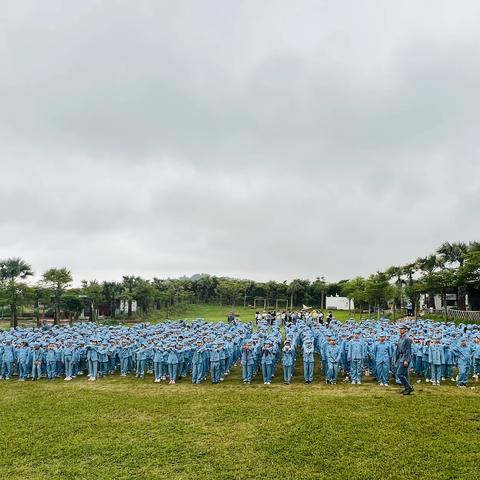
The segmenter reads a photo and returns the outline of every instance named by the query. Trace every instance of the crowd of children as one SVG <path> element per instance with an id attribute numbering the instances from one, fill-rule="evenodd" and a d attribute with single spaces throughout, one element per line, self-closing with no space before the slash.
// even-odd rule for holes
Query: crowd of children
<path id="1" fill-rule="evenodd" d="M 387 386 L 390 381 L 400 383 L 396 373 L 396 348 L 399 335 L 398 326 L 386 320 L 340 323 L 331 318 L 325 323 L 305 312 L 296 314 L 289 314 L 279 320 L 273 316 L 266 318 L 256 316 L 256 327 L 231 318 L 226 322 L 212 323 L 199 319 L 191 323 L 183 321 L 128 326 L 104 326 L 91 323 L 83 323 L 63 327 L 19 328 L 0 333 L 0 377 L 7 380 L 16 375 L 19 381 L 62 378 L 68 381 L 80 375 L 88 375 L 89 382 L 117 372 L 123 377 L 133 373 L 140 379 L 151 373 L 155 383 L 166 381 L 173 385 L 181 378 L 190 377 L 192 383 L 199 384 L 209 378 L 214 385 L 222 381 L 234 365 L 241 366 L 243 383 L 248 384 L 256 377 L 261 377 L 265 385 L 270 385 L 281 366 L 284 384 L 290 384 L 296 368 L 302 365 L 305 384 L 313 383 L 315 370 L 327 384 L 336 384 L 340 378 L 353 384 L 361 384 L 365 376 L 372 376 L 380 386 Z M 476 381 L 480 373 L 480 325 L 461 325 L 420 320 L 407 322 L 402 328 L 409 331 L 411 342 L 408 366 L 418 382 L 425 381 L 437 386 L 446 379 L 457 382 L 458 386 L 464 387 L 472 374 Z M 314 369 L 317 360 L 322 368 Z"/>
<path id="2" fill-rule="evenodd" d="M 229 373 L 231 366 L 239 361 L 240 347 L 252 331 L 252 326 L 241 322 L 223 323 L 208 323 L 202 320 L 191 322 L 167 322 L 155 325 L 139 324 L 131 327 L 119 326 L 103 326 L 92 323 L 81 323 L 73 326 L 18 329 L 0 333 L 0 377 L 9 380 L 15 372 L 20 381 L 37 380 L 43 377 L 51 380 L 62 376 L 67 382 L 78 376 L 86 374 L 89 381 L 95 381 L 101 377 L 119 372 L 120 376 L 126 376 L 133 372 L 138 378 L 144 378 L 147 373 L 153 373 L 155 383 L 168 379 L 171 384 L 191 373 L 193 383 L 200 383 L 210 374 L 213 383 L 218 383 Z"/>

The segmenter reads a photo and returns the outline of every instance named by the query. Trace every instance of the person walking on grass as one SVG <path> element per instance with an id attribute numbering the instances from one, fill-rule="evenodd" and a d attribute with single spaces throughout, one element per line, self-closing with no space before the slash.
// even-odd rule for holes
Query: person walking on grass
<path id="1" fill-rule="evenodd" d="M 404 395 L 410 395 L 414 390 L 409 380 L 409 367 L 412 357 L 412 341 L 408 335 L 409 326 L 402 322 L 399 326 L 399 330 L 400 336 L 397 342 L 395 352 L 396 372 L 396 376 L 400 381 L 404 388 L 401 392 Z"/>

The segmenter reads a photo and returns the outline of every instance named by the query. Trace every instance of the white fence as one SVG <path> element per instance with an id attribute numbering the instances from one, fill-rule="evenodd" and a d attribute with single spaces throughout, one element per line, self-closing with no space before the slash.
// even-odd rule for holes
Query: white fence
<path id="1" fill-rule="evenodd" d="M 480 321 L 480 311 L 465 311 L 461 310 L 447 309 L 447 317 L 450 318 L 468 321 Z M 443 315 L 444 313 L 444 309 L 435 309 L 433 313 Z M 426 310 L 426 315 L 428 318 L 428 310 Z"/>

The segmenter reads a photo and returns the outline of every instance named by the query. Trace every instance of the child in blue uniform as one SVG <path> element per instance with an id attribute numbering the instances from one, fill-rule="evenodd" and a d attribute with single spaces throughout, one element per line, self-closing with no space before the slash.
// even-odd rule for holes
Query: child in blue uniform
<path id="1" fill-rule="evenodd" d="M 98 373 L 98 344 L 97 340 L 92 340 L 91 344 L 88 345 L 86 349 L 87 354 L 88 370 L 89 381 L 96 381 Z"/>
<path id="2" fill-rule="evenodd" d="M 3 352 L 1 364 L 2 375 L 5 380 L 9 380 L 11 378 L 13 371 L 13 366 L 15 358 L 15 348 L 12 344 L 12 339 L 7 339 L 3 348 Z"/>
<path id="3" fill-rule="evenodd" d="M 145 376 L 145 372 L 147 355 L 147 345 L 144 343 L 142 343 L 139 349 L 135 350 L 136 358 L 136 377 L 138 378 L 142 378 L 142 380 Z"/>
<path id="4" fill-rule="evenodd" d="M 291 382 L 294 362 L 295 360 L 295 353 L 291 346 L 290 341 L 286 340 L 285 344 L 283 349 L 282 364 L 284 376 L 284 384 L 289 385 Z"/>
<path id="5" fill-rule="evenodd" d="M 361 337 L 361 330 L 355 330 L 353 337 L 349 344 L 348 349 L 348 360 L 350 363 L 350 368 L 351 374 L 352 384 L 361 384 L 362 376 L 362 367 L 366 352 L 365 345 Z"/>
<path id="6" fill-rule="evenodd" d="M 33 382 L 41 378 L 43 355 L 43 351 L 39 343 L 34 343 L 31 356 L 32 366 L 32 370 L 31 374 Z"/>
<path id="7" fill-rule="evenodd" d="M 241 362 L 242 366 L 242 375 L 244 384 L 249 384 L 251 381 L 253 373 L 254 359 L 254 350 L 251 342 L 247 340 L 242 348 Z"/>
<path id="8" fill-rule="evenodd" d="M 192 384 L 199 384 L 202 382 L 204 375 L 203 369 L 204 361 L 204 353 L 205 351 L 203 347 L 203 342 L 204 341 L 200 340 L 196 342 L 196 347 L 193 354 L 192 359 Z"/>
<path id="9" fill-rule="evenodd" d="M 445 363 L 445 357 L 444 346 L 440 342 L 440 336 L 434 336 L 430 345 L 429 350 L 429 362 L 431 366 L 431 379 L 432 385 L 439 386 L 440 384 Z"/>
<path id="10" fill-rule="evenodd" d="M 326 383 L 334 385 L 337 383 L 337 380 L 342 352 L 341 346 L 337 344 L 337 340 L 335 336 L 330 336 L 328 344 L 326 350 L 327 368 Z"/>
<path id="11" fill-rule="evenodd" d="M 28 378 L 28 374 L 30 369 L 30 360 L 31 356 L 30 349 L 27 342 L 22 342 L 18 348 L 17 348 L 15 353 L 17 361 L 18 367 L 19 381 L 24 381 Z"/>
<path id="12" fill-rule="evenodd" d="M 304 374 L 304 379 L 306 384 L 310 384 L 313 382 L 314 360 L 314 350 L 313 343 L 312 339 L 309 337 L 305 339 L 303 346 L 303 352 Z"/>
<path id="13" fill-rule="evenodd" d="M 67 340 L 65 346 L 62 350 L 62 362 L 64 366 L 65 374 L 65 380 L 68 381 L 72 380 L 73 372 L 73 367 L 75 352 L 72 340 Z"/>
<path id="14" fill-rule="evenodd" d="M 373 347 L 372 353 L 375 364 L 375 369 L 377 380 L 380 386 L 388 386 L 388 376 L 390 368 L 392 353 L 391 345 L 386 342 L 386 337 L 385 333 L 380 333 L 378 339 L 375 343 Z"/>
<path id="15" fill-rule="evenodd" d="M 167 360 L 168 368 L 168 372 L 170 380 L 169 383 L 172 384 L 176 384 L 177 376 L 178 358 L 177 351 L 175 347 L 175 345 L 171 345 L 168 349 L 168 356 Z"/>
<path id="16" fill-rule="evenodd" d="M 273 347 L 271 342 L 266 342 L 265 346 L 263 347 L 261 360 L 263 380 L 264 380 L 264 385 L 270 385 L 271 383 L 273 371 L 273 362 L 274 358 L 273 351 Z"/>
<path id="17" fill-rule="evenodd" d="M 56 350 L 55 345 L 54 343 L 50 343 L 47 348 L 46 357 L 47 378 L 49 381 L 54 379 L 56 375 L 57 354 Z"/>
<path id="18" fill-rule="evenodd" d="M 453 348 L 452 351 L 457 357 L 458 373 L 458 379 L 457 383 L 459 387 L 464 388 L 466 387 L 471 366 L 472 357 L 473 349 L 468 343 L 468 339 L 465 337 L 461 337 L 460 344 Z"/>
<path id="19" fill-rule="evenodd" d="M 473 337 L 473 377 L 476 383 L 478 381 L 480 374 L 480 334 L 476 333 Z"/>
<path id="20" fill-rule="evenodd" d="M 426 338 L 423 345 L 423 354 L 422 363 L 424 371 L 423 372 L 425 378 L 425 382 L 431 382 L 431 365 L 429 359 L 429 355 L 431 340 L 430 338 Z"/>
<path id="21" fill-rule="evenodd" d="M 218 384 L 220 380 L 220 357 L 221 345 L 218 343 L 216 343 L 210 353 L 210 366 L 211 380 L 212 384 Z"/>
<path id="22" fill-rule="evenodd" d="M 162 345 L 159 341 L 153 349 L 153 362 L 154 378 L 155 376 L 154 383 L 160 383 L 162 378 L 163 364 L 163 358 L 164 354 Z"/>

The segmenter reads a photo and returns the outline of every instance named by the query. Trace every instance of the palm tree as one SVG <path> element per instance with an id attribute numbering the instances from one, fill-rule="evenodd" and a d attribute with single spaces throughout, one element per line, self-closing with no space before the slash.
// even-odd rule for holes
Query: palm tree
<path id="1" fill-rule="evenodd" d="M 127 301 L 128 309 L 128 318 L 132 318 L 132 304 L 134 297 L 134 291 L 137 286 L 139 282 L 139 277 L 131 276 L 123 276 L 122 286 L 123 288 L 122 294 L 121 296 L 122 300 Z"/>
<path id="2" fill-rule="evenodd" d="M 71 272 L 66 268 L 51 268 L 44 273 L 42 279 L 45 286 L 50 291 L 54 306 L 55 313 L 54 314 L 54 325 L 60 325 L 60 308 L 63 296 L 67 288 L 69 287 L 73 280 Z"/>
<path id="3" fill-rule="evenodd" d="M 111 318 L 116 318 L 116 302 L 120 297 L 121 292 L 122 288 L 121 284 L 113 281 L 112 282 L 104 281 L 102 285 L 102 289 L 105 300 L 109 303 L 109 307 Z"/>
<path id="4" fill-rule="evenodd" d="M 19 280 L 24 280 L 33 275 L 33 272 L 30 265 L 22 259 L 18 257 L 10 258 L 0 261 L 0 285 L 6 296 L 10 307 L 11 319 L 11 327 L 16 328 L 18 325 L 17 310 L 18 306 L 24 298 L 25 294 L 25 285 Z"/>
<path id="5" fill-rule="evenodd" d="M 476 242 L 472 242 L 468 245 L 463 242 L 452 243 L 444 242 L 437 250 L 437 252 L 440 256 L 445 264 L 451 264 L 449 265 L 458 264 L 458 268 L 462 268 L 468 253 L 474 247 Z M 457 304 L 458 308 L 464 310 L 466 307 L 466 285 L 459 282 L 457 288 Z"/>
<path id="6" fill-rule="evenodd" d="M 96 280 L 91 281 L 87 281 L 83 280 L 82 283 L 82 293 L 84 297 L 88 300 L 89 306 L 89 320 L 92 322 L 97 321 L 98 307 L 101 302 L 104 298 L 102 285 Z"/>
<path id="7" fill-rule="evenodd" d="M 415 320 L 417 317 L 417 308 L 419 301 L 419 296 L 416 288 L 415 283 L 414 277 L 419 269 L 417 262 L 413 262 L 404 265 L 400 267 L 402 272 L 402 276 L 406 276 L 406 286 L 405 290 L 413 305 L 414 309 L 414 314 Z"/>
<path id="8" fill-rule="evenodd" d="M 386 277 L 387 275 L 388 281 L 395 277 L 395 281 L 394 283 L 395 287 L 392 291 L 394 296 L 393 301 L 393 319 L 395 322 L 397 304 L 397 300 L 400 300 L 400 308 L 402 308 L 403 287 L 405 282 L 402 278 L 404 272 L 402 266 L 390 266 L 385 272 Z"/>
<path id="9" fill-rule="evenodd" d="M 402 275 L 406 276 L 408 285 L 412 286 L 414 281 L 413 278 L 415 274 L 419 269 L 417 264 L 415 263 L 417 262 L 413 262 L 404 265 L 400 267 L 402 271 Z"/>
<path id="10" fill-rule="evenodd" d="M 288 293 L 290 293 L 290 304 L 291 308 L 293 308 L 295 296 L 299 294 L 300 293 L 305 291 L 305 282 L 300 279 L 293 279 L 288 286 Z"/>
<path id="11" fill-rule="evenodd" d="M 416 264 L 419 270 L 421 270 L 424 274 L 429 275 L 435 272 L 436 269 L 444 266 L 444 262 L 443 262 L 442 258 L 434 254 L 432 254 L 425 257 L 420 257 L 416 260 Z M 428 294 L 428 307 L 434 307 L 434 291 L 430 291 Z"/>
<path id="12" fill-rule="evenodd" d="M 444 264 L 446 263 L 451 264 L 458 263 L 459 268 L 463 266 L 465 259 L 465 257 L 469 250 L 469 246 L 464 242 L 460 242 L 454 243 L 445 242 L 437 249 L 437 253 L 442 259 Z"/>

